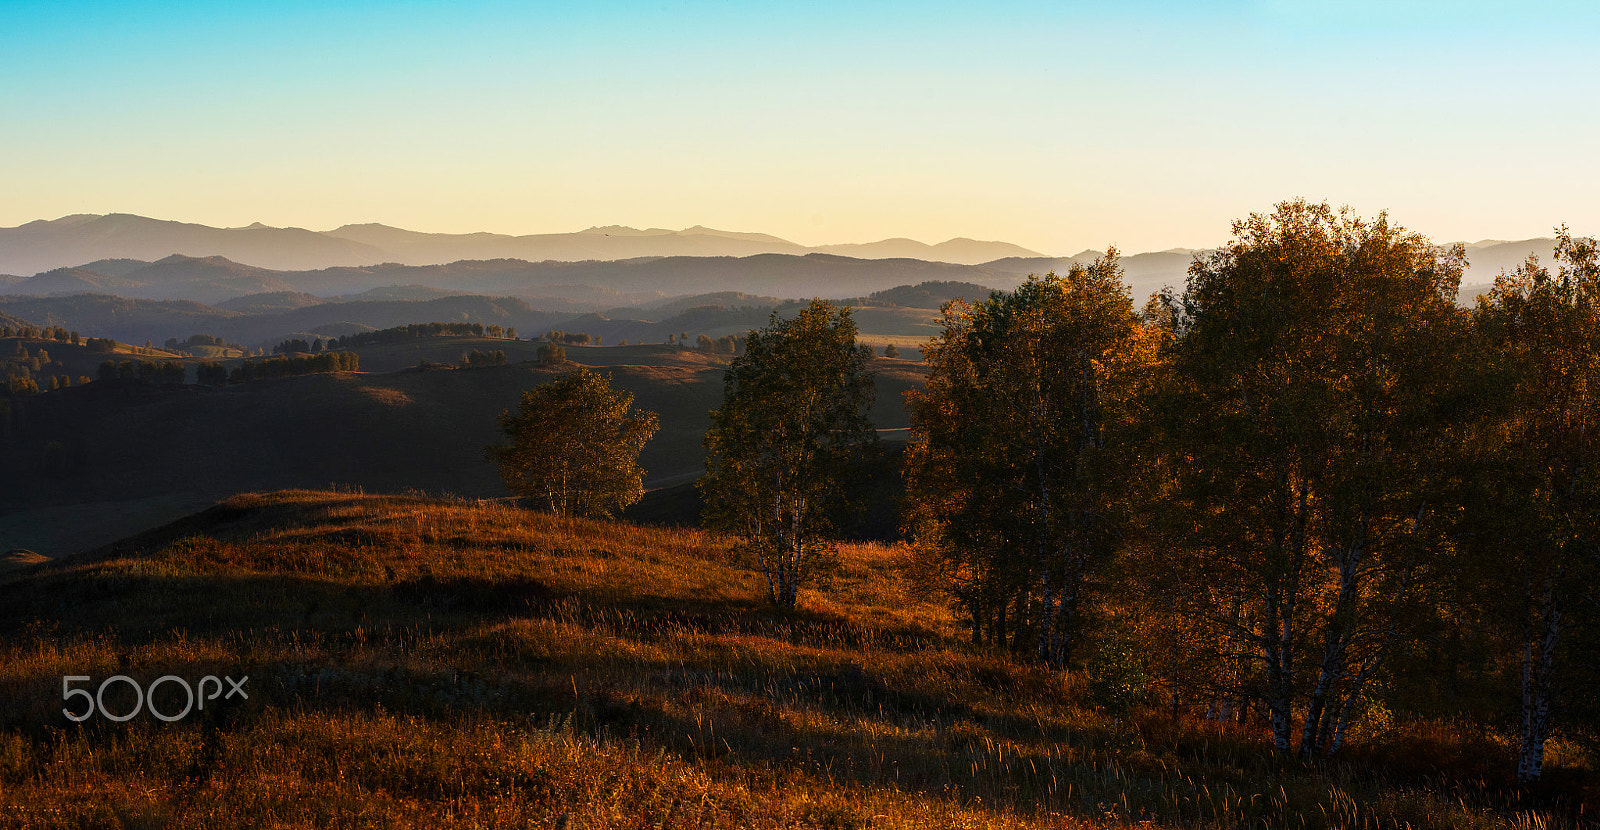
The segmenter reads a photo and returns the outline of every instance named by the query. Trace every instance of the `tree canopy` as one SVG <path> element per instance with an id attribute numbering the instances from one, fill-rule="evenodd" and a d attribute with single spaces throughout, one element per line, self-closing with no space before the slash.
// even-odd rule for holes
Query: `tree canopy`
<path id="1" fill-rule="evenodd" d="M 1029 653 L 1050 667 L 1065 667 L 1081 640 L 1090 596 L 1102 568 L 1120 544 L 1115 468 L 1107 464 L 1108 444 L 1125 418 L 1130 369 L 1153 354 L 1129 298 L 1114 249 L 1090 267 L 1076 265 L 1065 275 L 1030 276 L 1015 292 L 997 292 L 973 307 L 957 301 L 944 306 L 944 332 L 923 351 L 932 369 L 926 388 L 912 399 L 913 443 L 907 455 L 909 524 L 921 566 L 939 574 L 971 621 L 973 638 Z"/>
<path id="2" fill-rule="evenodd" d="M 865 414 L 875 392 L 871 374 L 864 370 L 865 356 L 855 347 L 856 330 L 848 308 L 837 309 L 824 300 L 815 300 L 791 319 L 782 319 L 774 312 L 766 329 L 750 332 L 743 354 L 733 358 L 725 374 L 725 395 L 706 436 L 707 472 L 699 485 L 706 502 L 706 524 L 741 537 L 746 552 L 766 577 L 771 602 L 794 607 L 801 584 L 829 566 L 833 549 L 830 535 L 845 485 L 863 457 L 877 446 L 876 434 Z"/>
<path id="3" fill-rule="evenodd" d="M 580 368 L 523 393 L 517 413 L 504 412 L 498 421 L 507 441 L 487 448 L 487 455 L 499 464 L 501 474 L 509 490 L 555 514 L 608 517 L 640 500 L 644 472 L 636 463 L 641 450 L 658 429 L 658 416 L 652 412 L 633 409 L 633 393 L 612 389 L 609 377 Z"/>

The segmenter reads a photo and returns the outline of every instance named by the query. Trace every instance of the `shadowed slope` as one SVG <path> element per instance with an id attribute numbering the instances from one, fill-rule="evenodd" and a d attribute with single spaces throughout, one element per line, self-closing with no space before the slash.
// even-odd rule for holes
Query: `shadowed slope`
<path id="1" fill-rule="evenodd" d="M 58 556 L 174 518 L 174 513 L 244 491 L 337 484 L 393 493 L 411 490 L 486 498 L 507 496 L 495 467 L 484 459 L 483 447 L 500 439 L 496 418 L 516 405 L 522 390 L 548 381 L 573 366 L 548 368 L 527 362 L 481 369 L 415 368 L 419 362 L 454 363 L 468 350 L 506 350 L 513 361 L 530 357 L 537 344 L 481 338 L 425 338 L 410 343 L 360 348 L 362 367 L 407 368 L 389 373 L 337 373 L 267 380 L 217 389 L 93 383 L 23 400 L 0 452 L 0 466 L 20 473 L 0 480 L 0 546 L 20 546 Z M 635 405 L 659 413 L 662 428 L 640 456 L 648 487 L 692 481 L 704 467 L 703 435 L 722 394 L 723 358 L 660 346 L 568 348 L 570 360 L 612 373 L 616 387 L 635 393 Z M 902 361 L 874 361 L 883 367 L 873 419 L 881 428 L 905 427 L 903 392 L 922 381 L 923 366 Z"/>

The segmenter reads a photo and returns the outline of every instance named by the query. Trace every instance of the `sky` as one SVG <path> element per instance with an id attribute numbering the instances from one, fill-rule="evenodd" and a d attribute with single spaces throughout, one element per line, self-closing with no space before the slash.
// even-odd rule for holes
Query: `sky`
<path id="1" fill-rule="evenodd" d="M 1003 240 L 1054 255 L 1114 244 L 1126 252 L 1220 245 L 1234 220 L 1295 196 L 1375 213 L 1441 241 L 1533 238 L 1564 222 L 1577 234 L 1600 235 L 1600 13 L 1592 3 L 1263 0 L 1232 2 L 641 2 L 101 2 L 0 0 L 0 227 L 77 213 L 121 212 L 225 227 L 261 223 L 323 230 L 364 221 L 435 232 L 558 233 L 605 225 L 767 232 L 804 244 L 963 237 Z"/>

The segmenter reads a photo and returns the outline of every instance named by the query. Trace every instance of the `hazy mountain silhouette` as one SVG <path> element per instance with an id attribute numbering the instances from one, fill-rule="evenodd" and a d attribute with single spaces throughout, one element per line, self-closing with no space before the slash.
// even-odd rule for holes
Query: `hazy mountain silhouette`
<path id="1" fill-rule="evenodd" d="M 573 262 L 508 260 L 464 261 L 444 265 L 408 266 L 390 263 L 363 267 L 339 267 L 308 271 L 276 271 L 239 264 L 220 257 L 195 258 L 175 255 L 114 277 L 74 268 L 70 274 L 42 275 L 0 289 L 0 294 L 33 295 L 91 292 L 154 300 L 188 299 L 213 305 L 259 293 L 297 292 L 326 297 L 350 295 L 381 289 L 384 295 L 412 299 L 432 294 L 515 296 L 557 308 L 543 298 L 563 298 L 568 309 L 593 310 L 668 301 L 675 297 L 716 292 L 741 292 L 771 297 L 853 297 L 896 286 L 932 281 L 962 281 L 1007 289 L 1020 281 L 1020 276 L 1007 270 L 910 259 L 861 259 L 821 254 L 793 255 L 764 254 L 747 257 L 675 257 Z"/>
<path id="2" fill-rule="evenodd" d="M 124 277 L 136 270 L 149 266 L 152 262 L 136 259 L 121 258 L 99 260 L 82 265 L 83 269 L 114 277 Z"/>
<path id="3" fill-rule="evenodd" d="M 1148 295 L 1170 285 L 1181 292 L 1186 283 L 1187 270 L 1197 252 L 1181 249 L 1120 256 L 1125 280 L 1137 305 L 1141 305 Z M 1088 266 L 1105 252 L 1095 250 L 1086 250 L 1071 257 L 1059 258 L 1031 257 L 1010 257 L 983 264 L 984 268 L 1011 275 L 1019 280 L 1029 274 L 1042 274 L 1052 271 L 1064 275 L 1073 264 Z"/>
<path id="4" fill-rule="evenodd" d="M 1555 242 L 1553 238 L 1536 238 L 1518 241 L 1486 240 L 1467 245 L 1467 254 L 1470 264 L 1472 282 L 1491 283 L 1502 270 L 1509 273 L 1524 263 L 1530 255 L 1536 255 L 1545 267 L 1555 269 L 1553 259 Z"/>
<path id="5" fill-rule="evenodd" d="M 962 264 L 980 264 L 1007 257 L 1039 257 L 1038 253 L 1009 243 L 956 238 L 934 245 L 903 238 L 895 238 L 872 243 L 827 245 L 815 247 L 816 252 L 871 259 L 892 258 L 906 258 Z"/>
<path id="6" fill-rule="evenodd" d="M 82 213 L 53 220 L 40 220 L 12 228 L 0 228 L 0 272 L 33 273 L 108 258 L 125 258 L 154 261 L 176 254 L 198 257 L 220 256 L 266 268 L 305 269 L 341 264 L 362 264 L 380 262 L 385 258 L 381 251 L 354 241 L 302 229 L 258 226 L 227 229 L 154 219 L 128 214 L 91 215 Z"/>
<path id="7" fill-rule="evenodd" d="M 494 234 L 427 234 L 379 225 L 349 225 L 328 233 L 260 226 L 225 229 L 116 214 L 72 216 L 0 230 L 0 271 L 26 271 L 28 265 L 71 256 L 26 279 L 0 280 L 0 295 L 44 295 L 90 292 L 154 300 L 181 299 L 216 305 L 258 294 L 302 293 L 326 297 L 381 291 L 368 299 L 404 299 L 471 294 L 518 297 L 554 312 L 649 306 L 687 295 L 736 292 L 768 297 L 858 297 L 897 286 L 954 281 L 1008 290 L 1028 275 L 1091 263 L 1100 253 L 1090 249 L 1069 257 L 1042 257 L 1008 243 L 956 239 L 932 246 L 906 239 L 809 249 L 766 234 L 728 232 L 697 226 L 679 231 L 606 226 L 573 233 L 514 236 Z M 1166 286 L 1182 290 L 1193 258 L 1206 252 L 1178 248 L 1123 256 L 1122 263 L 1135 303 Z M 1548 263 L 1552 239 L 1486 240 L 1468 246 L 1470 266 L 1465 282 L 1482 285 L 1536 252 Z"/>
<path id="8" fill-rule="evenodd" d="M 106 274 L 85 268 L 69 268 L 55 269 L 6 285 L 4 289 L 6 293 L 46 296 L 85 293 L 113 293 L 125 296 L 137 296 L 149 287 L 145 283 L 135 280 Z"/>
<path id="9" fill-rule="evenodd" d="M 295 291 L 278 291 L 264 293 L 252 294 L 234 298 L 215 304 L 218 308 L 240 312 L 246 314 L 264 314 L 281 312 L 326 303 L 330 300 L 307 293 Z"/>
<path id="10" fill-rule="evenodd" d="M 0 311 L 0 326 L 7 327 L 15 329 L 20 327 L 33 325 L 22 318 L 14 316 L 3 311 Z"/>
<path id="11" fill-rule="evenodd" d="M 613 318 L 632 316 L 648 319 L 657 319 L 663 314 L 668 314 L 705 306 L 717 306 L 728 307 L 751 306 L 772 307 L 789 302 L 793 299 L 762 295 L 747 294 L 739 291 L 721 291 L 674 297 L 670 299 L 628 307 L 619 307 L 603 312 Z"/>
<path id="12" fill-rule="evenodd" d="M 614 260 L 653 256 L 746 256 L 761 253 L 806 253 L 810 249 L 769 235 L 726 232 L 697 226 L 678 231 L 659 229 L 641 230 L 619 226 L 597 227 L 574 233 L 515 236 L 487 233 L 453 234 L 421 233 L 378 224 L 346 225 L 327 234 L 383 249 L 398 263 L 417 265 L 437 264 L 470 259 L 520 259 L 530 261 Z"/>
<path id="13" fill-rule="evenodd" d="M 83 336 L 110 337 L 126 343 L 141 344 L 147 339 L 161 344 L 168 337 L 184 338 L 193 333 L 219 334 L 225 321 L 245 314 L 185 300 L 144 300 L 101 294 L 77 294 L 57 297 L 0 297 L 0 312 L 31 320 L 46 322 L 79 331 Z"/>
<path id="14" fill-rule="evenodd" d="M 680 230 L 630 228 L 622 226 L 595 227 L 572 233 L 513 235 L 487 233 L 447 234 L 418 232 L 379 224 L 351 224 L 326 232 L 252 225 L 244 228 L 220 228 L 148 218 L 129 214 L 80 214 L 0 229 L 0 273 L 30 274 L 87 263 L 107 265 L 91 269 L 110 276 L 128 276 L 115 266 L 93 261 L 109 259 L 159 260 L 175 253 L 198 258 L 217 256 L 259 267 L 284 270 L 310 270 L 341 266 L 363 266 L 389 262 L 410 265 L 433 265 L 465 260 L 520 259 L 530 261 L 616 260 L 643 257 L 692 256 L 748 256 L 766 253 L 841 253 L 862 258 L 918 258 L 972 265 L 1004 256 L 1038 256 L 1035 252 L 1008 243 L 955 239 L 934 245 L 900 239 L 857 245 L 807 247 L 768 234 L 732 232 L 696 226 Z"/>

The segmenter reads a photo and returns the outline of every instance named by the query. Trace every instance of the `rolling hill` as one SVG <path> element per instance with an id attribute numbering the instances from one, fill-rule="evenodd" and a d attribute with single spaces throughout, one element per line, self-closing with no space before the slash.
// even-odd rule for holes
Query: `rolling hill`
<path id="1" fill-rule="evenodd" d="M 87 267 L 57 268 L 6 285 L 6 294 L 50 296 L 90 293 L 116 294 L 129 297 L 137 296 L 150 286 L 136 280 L 95 271 Z"/>
<path id="2" fill-rule="evenodd" d="M 33 325 L 22 318 L 0 310 L 0 326 L 15 329 Z"/>
<path id="3" fill-rule="evenodd" d="M 992 289 L 987 286 L 962 282 L 934 282 L 900 286 L 875 292 L 865 299 L 869 304 L 924 309 L 938 309 L 946 302 L 953 299 L 964 299 L 970 302 L 986 300 Z"/>
<path id="4" fill-rule="evenodd" d="M 49 271 L 7 286 L 5 294 L 47 296 L 92 293 L 111 294 L 127 298 L 159 300 L 180 299 L 211 303 L 253 294 L 291 291 L 291 286 L 271 270 L 244 265 L 219 257 L 200 258 L 173 255 L 152 263 L 140 263 L 137 268 L 115 267 L 116 275 L 94 270 L 92 265 Z M 134 261 L 120 261 L 112 265 L 132 264 Z"/>
<path id="5" fill-rule="evenodd" d="M 253 347 L 268 347 L 288 337 L 328 337 L 419 322 L 474 322 L 515 328 L 525 337 L 554 328 L 602 336 L 606 342 L 665 342 L 667 334 L 722 336 L 764 326 L 771 310 L 794 302 L 766 296 L 730 292 L 684 295 L 648 306 L 620 306 L 603 315 L 549 307 L 519 297 L 454 293 L 429 287 L 414 285 L 373 289 L 341 297 L 322 297 L 302 291 L 280 291 L 245 295 L 210 305 L 184 300 L 129 299 L 108 294 L 81 294 L 46 297 L 20 295 L 0 296 L 0 309 L 25 319 L 46 321 L 85 333 L 133 343 L 157 343 L 201 332 Z M 857 323 L 864 337 L 932 335 L 924 323 L 935 314 L 863 307 L 858 310 Z M 930 302 L 952 292 L 982 297 L 988 288 L 948 282 L 935 289 L 898 286 L 900 300 L 914 303 L 913 294 Z"/>
<path id="6" fill-rule="evenodd" d="M 526 363 L 479 369 L 415 369 L 419 363 L 455 363 L 468 349 L 507 350 L 512 361 L 531 356 L 536 344 L 493 339 L 446 337 L 358 348 L 364 372 L 292 377 L 213 389 L 193 386 L 163 389 L 114 383 L 95 383 L 23 399 L 0 451 L 0 469 L 27 472 L 0 480 L 0 550 L 22 546 L 51 556 L 105 542 L 203 503 L 244 491 L 337 484 L 394 493 L 412 490 L 483 498 L 507 495 L 493 466 L 483 459 L 482 447 L 498 439 L 496 416 L 515 405 L 522 390 L 551 379 L 560 371 Z M 568 359 L 612 372 L 615 385 L 636 394 L 636 405 L 660 414 L 662 428 L 641 456 L 649 487 L 677 484 L 697 478 L 703 463 L 702 440 L 710 411 L 721 401 L 723 360 L 695 351 L 656 346 L 592 347 L 568 347 Z M 902 396 L 926 375 L 921 363 L 880 360 L 879 392 L 871 417 L 880 428 L 907 427 Z"/>

